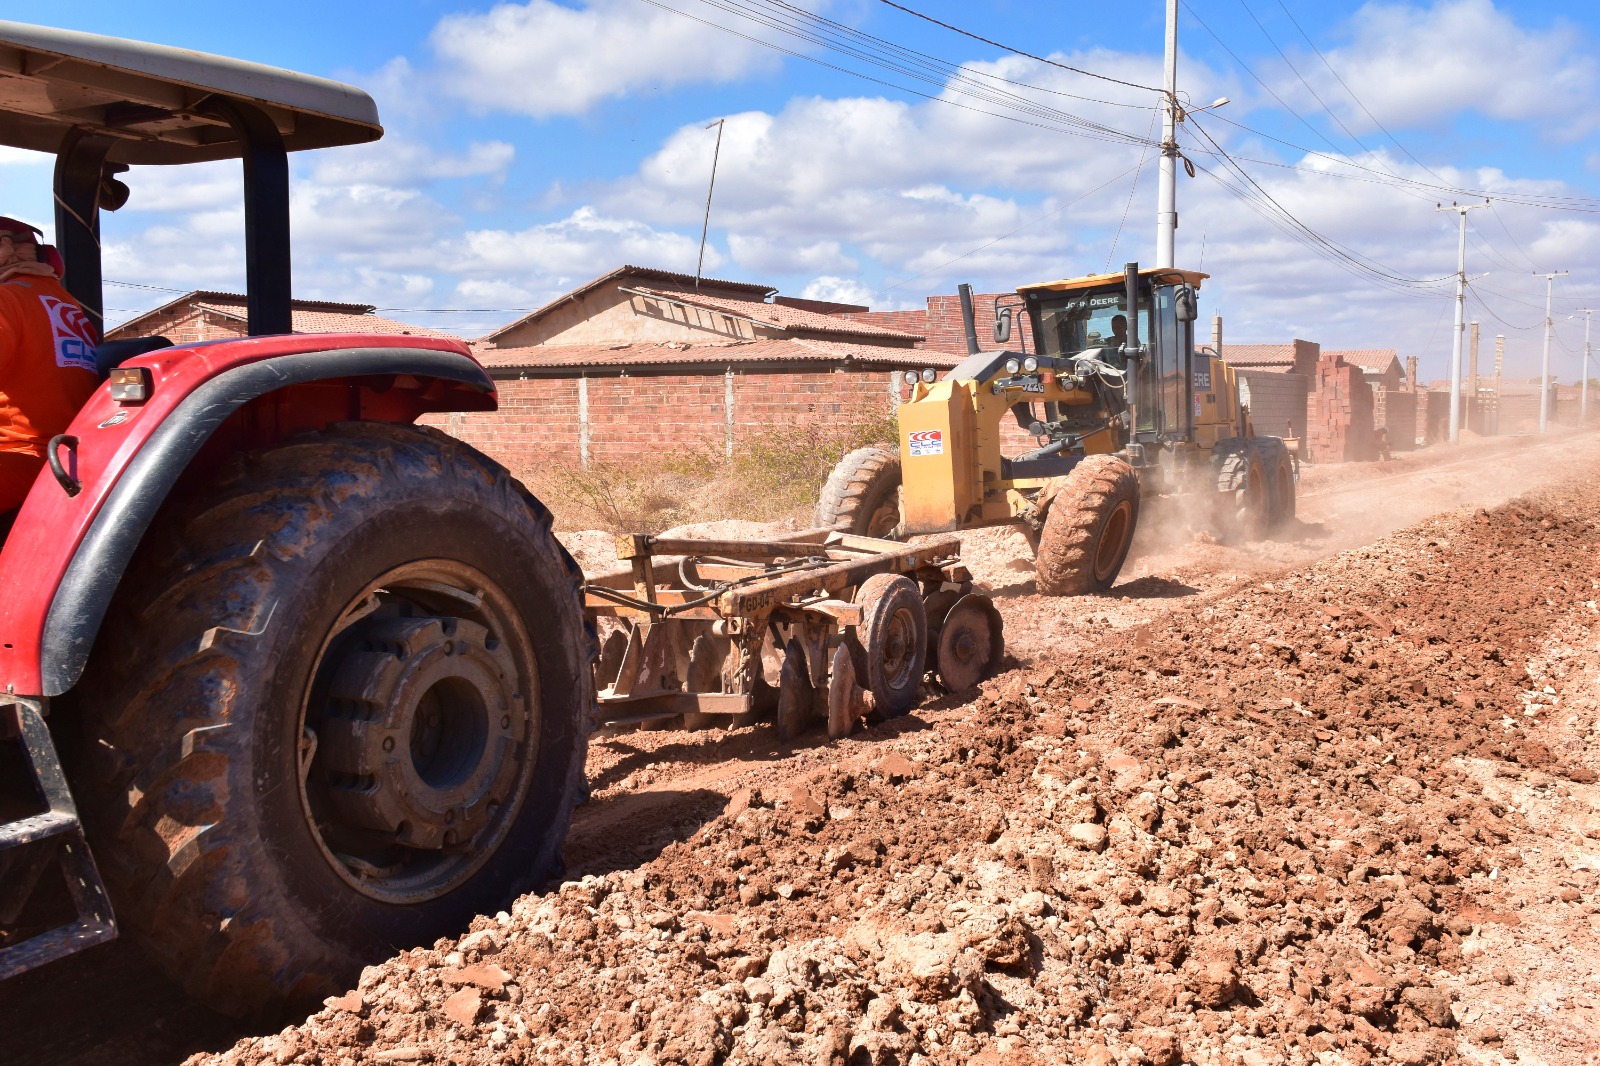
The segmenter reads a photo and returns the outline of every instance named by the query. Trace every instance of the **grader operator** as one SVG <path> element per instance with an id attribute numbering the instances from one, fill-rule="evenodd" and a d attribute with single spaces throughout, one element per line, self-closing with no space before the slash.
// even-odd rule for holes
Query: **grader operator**
<path id="1" fill-rule="evenodd" d="M 1142 270 L 1133 262 L 1123 272 L 1023 286 L 1014 301 L 996 310 L 995 342 L 1006 344 L 1019 313 L 1031 326 L 1032 340 L 1023 334 L 1020 350 L 978 351 L 967 303 L 969 356 L 941 379 L 932 371 L 907 373 L 913 394 L 899 409 L 899 448 L 867 447 L 847 455 L 830 475 L 818 507 L 817 522 L 872 535 L 911 535 L 1016 523 L 1036 550 L 1038 591 L 1057 596 L 1109 590 L 1128 555 L 1144 498 L 1182 494 L 1204 500 L 1224 534 L 1253 539 L 1294 516 L 1297 465 L 1290 445 L 1279 437 L 1256 436 L 1231 366 L 1193 344 L 1198 290 L 1207 274 L 1177 269 Z M 1007 456 L 1009 440 L 1026 436 L 1035 445 Z"/>

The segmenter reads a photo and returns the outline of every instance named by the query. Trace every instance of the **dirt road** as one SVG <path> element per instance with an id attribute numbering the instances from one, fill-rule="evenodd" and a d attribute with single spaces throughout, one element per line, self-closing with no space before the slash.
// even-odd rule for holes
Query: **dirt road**
<path id="1" fill-rule="evenodd" d="M 1600 442 L 1593 437 L 1482 443 L 1394 464 L 1307 471 L 1299 522 L 1286 539 L 1239 546 L 1200 543 L 1173 524 L 1151 521 L 1114 597 L 1055 601 L 1034 596 L 1021 543 L 1000 532 L 970 536 L 967 557 L 1000 602 L 1016 666 L 972 695 L 948 698 L 836 744 L 814 737 L 780 748 L 761 727 L 727 733 L 635 733 L 595 740 L 590 766 L 594 791 L 568 846 L 573 883 L 475 923 L 471 934 L 368 970 L 359 988 L 293 1030 L 232 1045 L 241 1032 L 166 992 L 120 947 L 7 987 L 0 1013 L 0 1062 L 162 1062 L 212 1048 L 195 1062 L 955 1062 L 1145 1062 L 1592 1061 L 1599 1052 L 1600 748 L 1600 495 L 1592 489 Z"/>

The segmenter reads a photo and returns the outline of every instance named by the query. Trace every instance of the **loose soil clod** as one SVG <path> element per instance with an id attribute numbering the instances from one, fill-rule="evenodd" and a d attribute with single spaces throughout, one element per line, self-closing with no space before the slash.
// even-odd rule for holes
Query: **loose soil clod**
<path id="1" fill-rule="evenodd" d="M 555 1062 L 1046 1063 L 1505 1061 L 1517 1050 L 1545 1061 L 1581 1061 L 1600 1049 L 1584 1016 L 1594 991 L 1596 847 L 1583 833 L 1595 807 L 1597 661 L 1600 501 L 1587 487 L 1566 485 L 1495 507 L 1457 512 L 1295 572 L 1175 608 L 994 678 L 965 704 L 953 698 L 852 740 L 782 758 L 753 730 L 716 742 L 765 764 L 721 773 L 671 739 L 631 746 L 634 775 L 665 772 L 654 793 L 628 792 L 603 768 L 571 852 L 578 879 L 477 923 L 463 941 L 407 953 L 364 974 L 359 988 L 298 1027 L 193 1063 L 370 1062 L 385 1056 L 464 1064 Z M 1533 905 L 1586 912 L 1589 925 L 1522 927 L 1521 944 L 1500 937 Z M 1531 969 L 1541 988 L 1566 980 L 1560 1006 L 1532 1029 L 1533 1003 L 1513 997 Z M 1538 828 L 1521 789 L 1570 801 L 1570 829 Z M 640 856 L 598 840 L 632 824 Z M 1563 939 L 1571 966 L 1529 960 L 1526 950 L 1557 952 Z"/>

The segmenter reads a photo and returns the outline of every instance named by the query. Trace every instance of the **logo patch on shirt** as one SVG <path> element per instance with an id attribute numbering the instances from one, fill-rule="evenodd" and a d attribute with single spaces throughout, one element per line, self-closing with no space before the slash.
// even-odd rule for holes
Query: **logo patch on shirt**
<path id="1" fill-rule="evenodd" d="M 81 309 L 72 303 L 48 296 L 40 296 L 41 303 L 45 307 L 50 321 L 56 362 L 59 367 L 73 367 L 98 372 L 94 355 L 95 342 L 93 330 Z"/>

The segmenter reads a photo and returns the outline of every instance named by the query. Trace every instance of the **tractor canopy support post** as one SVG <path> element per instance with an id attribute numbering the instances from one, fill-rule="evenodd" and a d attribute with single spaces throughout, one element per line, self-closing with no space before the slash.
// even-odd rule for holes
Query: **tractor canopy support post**
<path id="1" fill-rule="evenodd" d="M 103 335 L 103 291 L 98 202 L 106 158 L 114 142 L 113 138 L 75 128 L 67 134 L 57 154 L 54 175 L 56 244 L 65 264 L 64 286 L 89 314 L 96 330 Z"/>
<path id="2" fill-rule="evenodd" d="M 244 142 L 243 160 L 248 334 L 252 336 L 292 334 L 289 181 L 286 149 L 281 135 L 269 115 L 251 104 L 216 95 L 205 102 L 203 111 L 227 121 Z"/>

